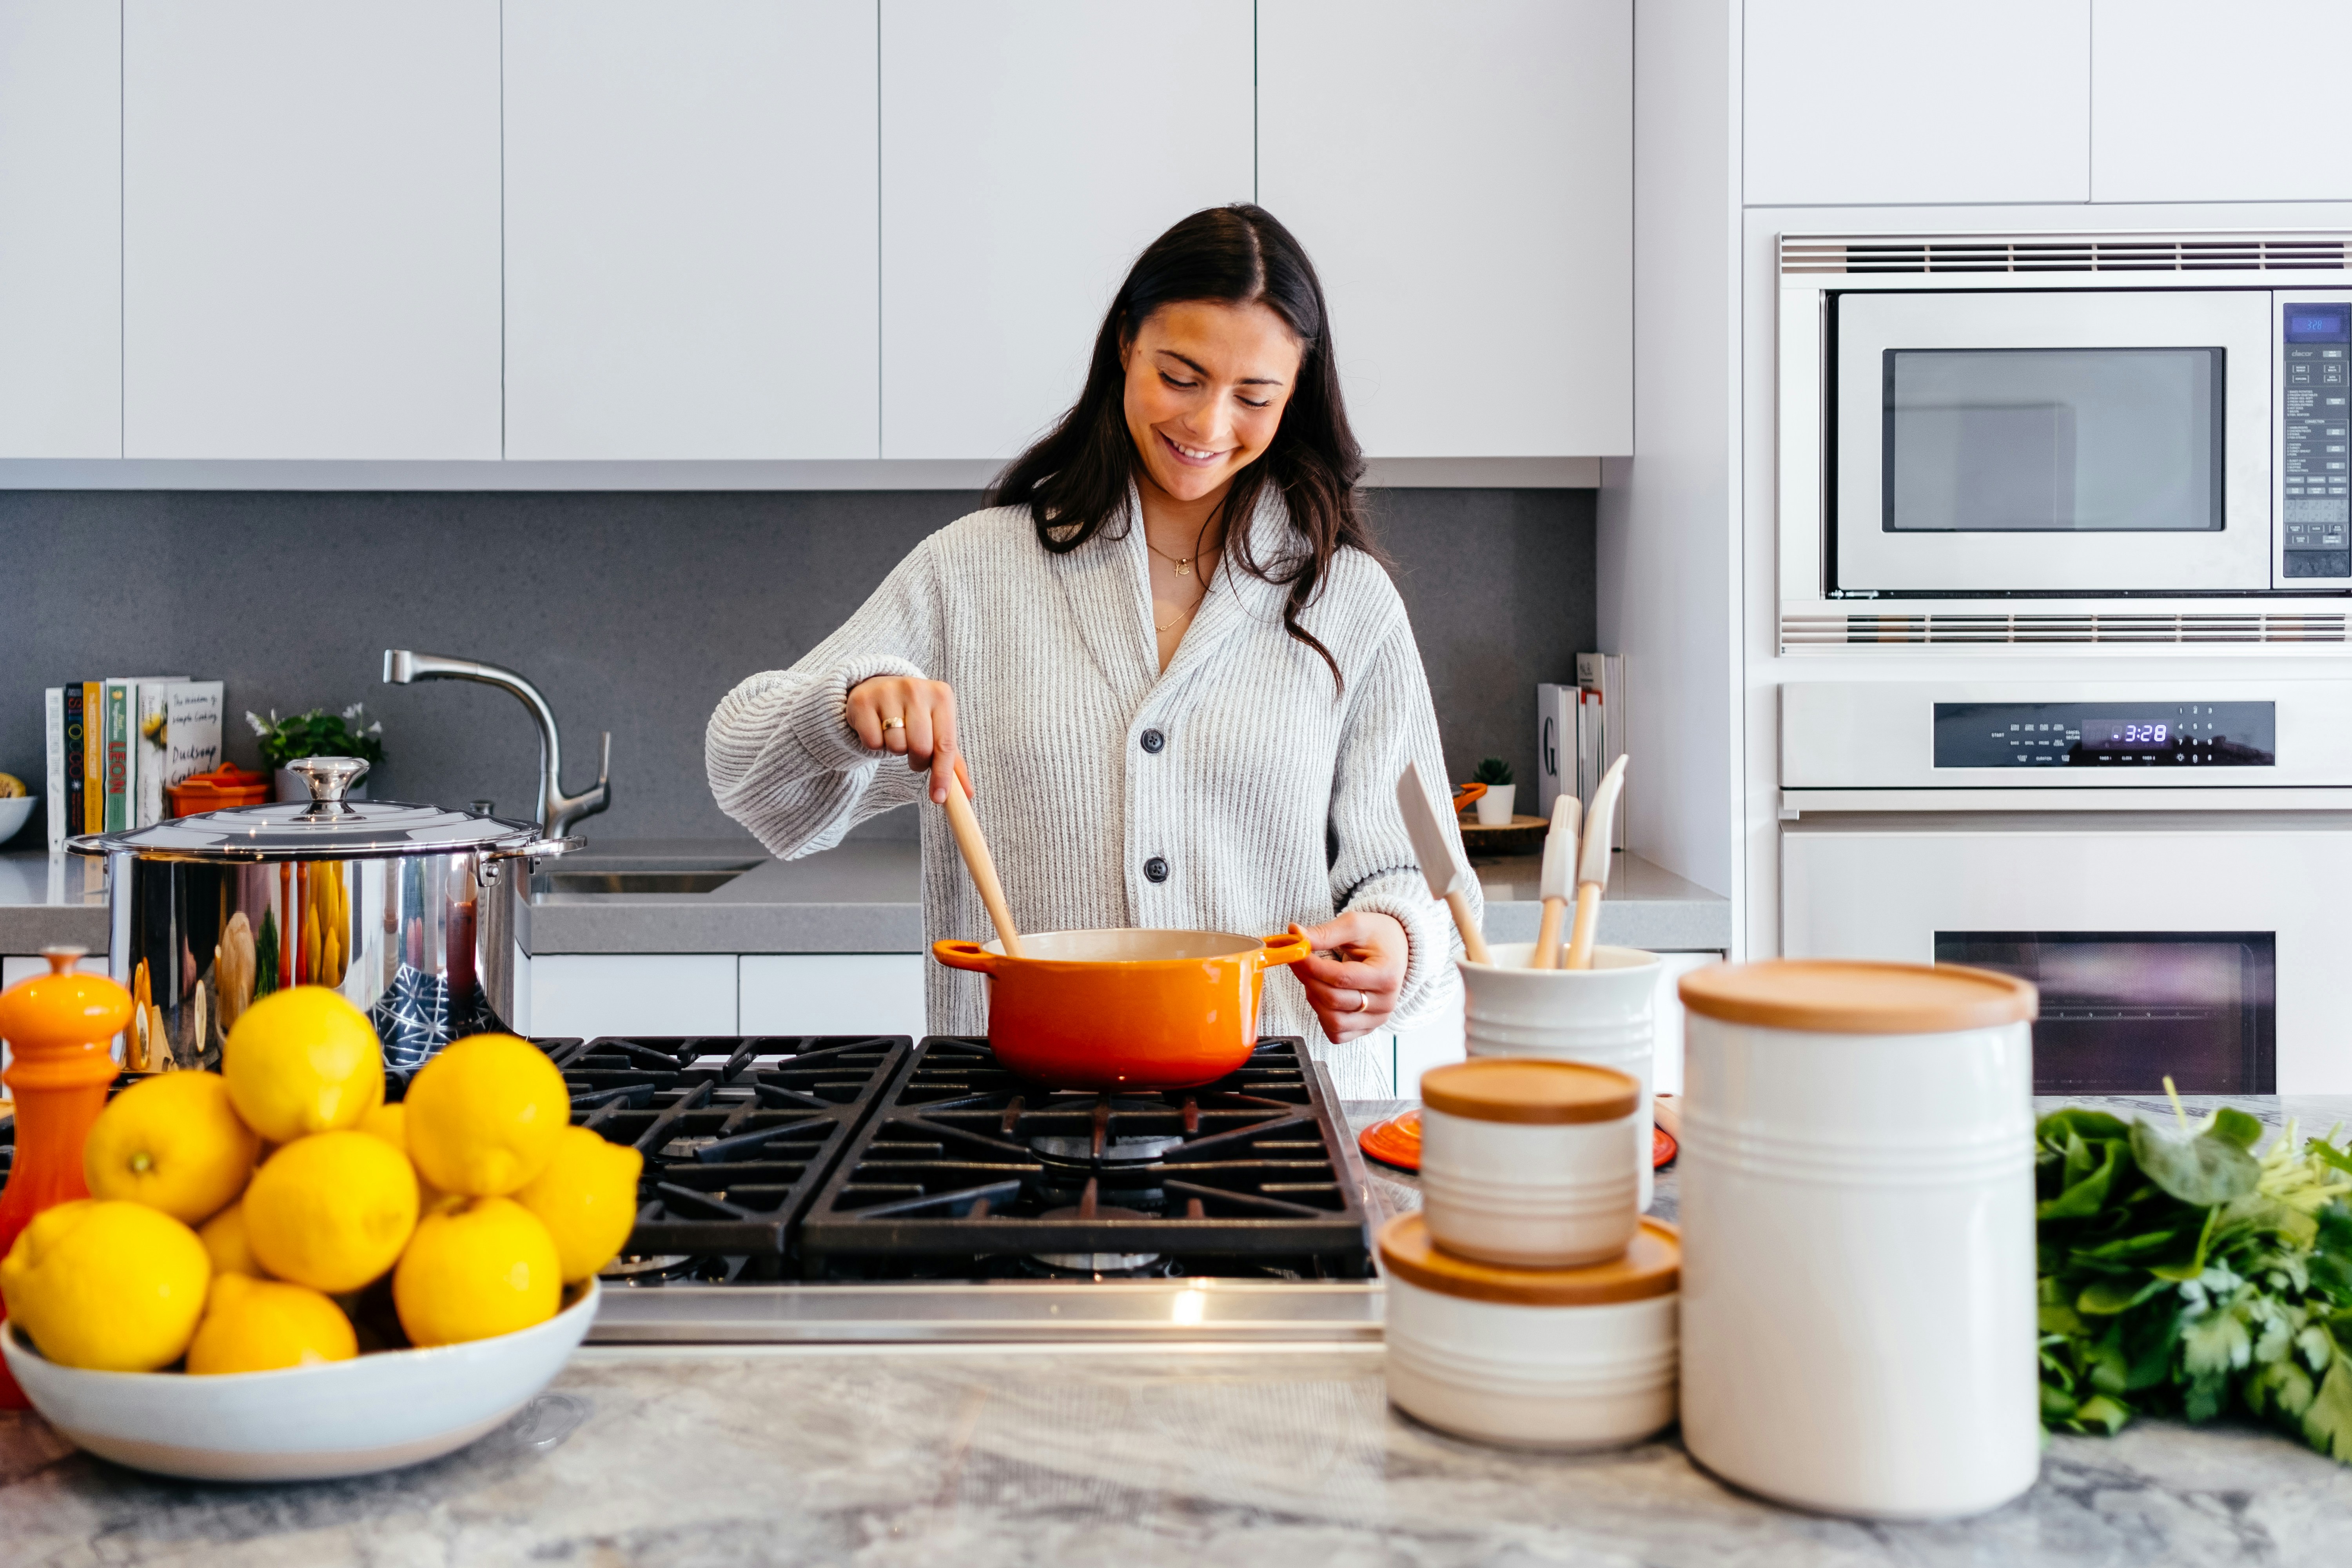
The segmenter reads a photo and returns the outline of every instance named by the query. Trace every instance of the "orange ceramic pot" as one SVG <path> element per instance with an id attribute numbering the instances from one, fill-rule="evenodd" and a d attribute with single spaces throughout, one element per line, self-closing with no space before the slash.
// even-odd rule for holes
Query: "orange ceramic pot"
<path id="1" fill-rule="evenodd" d="M 998 944 L 940 940 L 931 949 L 939 963 L 990 976 L 988 1040 L 998 1059 L 1013 1071 L 1051 1088 L 1092 1089 L 1192 1088 L 1238 1069 L 1254 1050 L 1264 971 L 1307 957 L 1307 939 L 1287 934 L 1257 939 L 1224 932 L 1112 929 L 1022 935 L 1023 958 L 1006 958 Z"/>

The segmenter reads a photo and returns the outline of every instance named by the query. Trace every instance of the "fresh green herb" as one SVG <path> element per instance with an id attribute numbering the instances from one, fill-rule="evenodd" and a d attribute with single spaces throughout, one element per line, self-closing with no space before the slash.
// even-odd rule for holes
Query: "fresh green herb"
<path id="1" fill-rule="evenodd" d="M 318 756 L 351 756 L 379 763 L 383 760 L 380 721 L 360 727 L 364 716 L 362 704 L 355 703 L 335 715 L 319 708 L 281 720 L 274 709 L 266 723 L 250 710 L 245 715 L 258 739 L 260 755 L 266 766 L 278 769 L 298 759 Z"/>
<path id="2" fill-rule="evenodd" d="M 1515 781 L 1508 763 L 1499 757 L 1487 757 L 1479 763 L 1473 775 L 1473 782 L 1494 787 L 1511 785 Z"/>
<path id="3" fill-rule="evenodd" d="M 2037 1128 L 2040 1355 L 2042 1423 L 2051 1429 L 2113 1434 L 2139 1413 L 2176 1414 L 2196 1423 L 2235 1407 L 2300 1436 L 2315 1449 L 2352 1464 L 2352 1155 L 2328 1137 L 2298 1142 L 2294 1122 L 2257 1157 L 2263 1124 L 2245 1112 L 2224 1107 L 2192 1131 L 2182 1115 L 2178 1132 L 2072 1107 L 2043 1118 Z"/>

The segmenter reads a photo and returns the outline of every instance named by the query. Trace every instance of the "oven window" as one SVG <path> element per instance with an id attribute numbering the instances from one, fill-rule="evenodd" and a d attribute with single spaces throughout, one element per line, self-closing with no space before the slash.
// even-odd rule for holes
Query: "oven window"
<path id="1" fill-rule="evenodd" d="M 2223 528 L 2223 348 L 1891 349 L 1885 351 L 1883 528 L 1887 531 L 2210 531 Z"/>
<path id="2" fill-rule="evenodd" d="M 2040 991 L 2040 1012 L 2032 1028 L 2036 1094 L 2159 1094 L 2168 1073 L 2183 1094 L 2275 1093 L 2273 932 L 1937 932 L 1936 960 L 2001 971 L 2032 982 Z"/>

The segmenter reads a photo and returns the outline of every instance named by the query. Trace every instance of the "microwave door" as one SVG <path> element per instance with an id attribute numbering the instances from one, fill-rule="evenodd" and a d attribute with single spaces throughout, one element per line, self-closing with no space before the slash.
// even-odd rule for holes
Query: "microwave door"
<path id="1" fill-rule="evenodd" d="M 2265 289 L 2140 291 L 1847 291 L 1835 299 L 1834 475 L 1829 565 L 1833 592 L 1888 595 L 2244 592 L 2272 587 L 2272 294 Z"/>

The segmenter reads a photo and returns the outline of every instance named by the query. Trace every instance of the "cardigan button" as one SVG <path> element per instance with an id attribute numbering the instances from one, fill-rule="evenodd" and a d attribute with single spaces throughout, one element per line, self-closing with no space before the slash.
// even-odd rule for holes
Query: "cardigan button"
<path id="1" fill-rule="evenodd" d="M 1155 728 L 1145 730 L 1139 738 L 1140 744 L 1143 750 L 1149 753 L 1157 754 L 1164 749 L 1166 742 L 1162 731 Z"/>
<path id="2" fill-rule="evenodd" d="M 1155 884 L 1165 882 L 1171 873 L 1167 860 L 1155 855 L 1146 861 L 1143 869 L 1147 879 Z"/>

